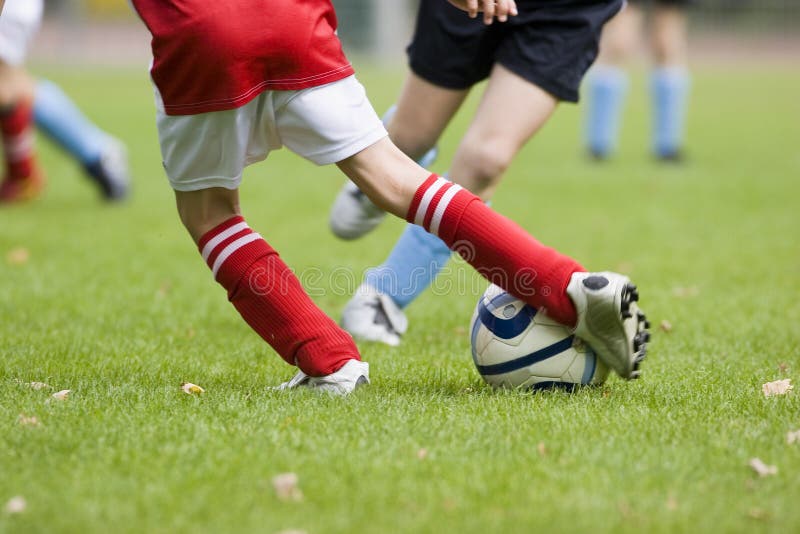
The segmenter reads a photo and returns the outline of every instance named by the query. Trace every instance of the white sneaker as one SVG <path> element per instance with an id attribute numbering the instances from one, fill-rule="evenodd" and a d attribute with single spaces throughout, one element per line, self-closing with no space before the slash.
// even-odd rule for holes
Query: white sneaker
<path id="1" fill-rule="evenodd" d="M 382 221 L 386 214 L 383 210 L 376 206 L 355 184 L 348 180 L 338 194 L 330 211 L 329 222 L 331 230 L 337 237 L 347 240 L 358 239 L 376 228 Z"/>
<path id="2" fill-rule="evenodd" d="M 360 386 L 369 384 L 369 366 L 367 362 L 351 359 L 337 371 L 329 375 L 318 377 L 311 377 L 300 371 L 291 379 L 274 388 L 280 390 L 296 389 L 302 387 L 338 395 L 345 395 L 350 393 Z"/>
<path id="3" fill-rule="evenodd" d="M 650 337 L 648 332 L 649 324 L 644 315 L 636 303 L 639 298 L 636 286 L 631 283 L 628 277 L 615 273 L 607 272 L 592 273 L 581 272 L 573 274 L 567 289 L 567 293 L 575 305 L 578 315 L 578 321 L 574 334 L 591 346 L 604 362 L 622 377 L 628 379 L 638 378 L 640 374 L 639 367 L 646 354 L 647 343 Z"/>
<path id="4" fill-rule="evenodd" d="M 408 321 L 404 313 L 397 305 L 392 298 L 379 292 L 369 284 L 363 283 L 345 307 L 340 325 L 356 339 L 380 342 L 392 346 L 400 345 L 401 336 L 407 331 Z"/>
<path id="5" fill-rule="evenodd" d="M 118 201 L 124 199 L 128 194 L 130 182 L 130 174 L 126 146 L 116 138 L 110 138 L 98 161 L 85 167 L 86 171 L 97 184 L 104 198 L 110 201 Z"/>

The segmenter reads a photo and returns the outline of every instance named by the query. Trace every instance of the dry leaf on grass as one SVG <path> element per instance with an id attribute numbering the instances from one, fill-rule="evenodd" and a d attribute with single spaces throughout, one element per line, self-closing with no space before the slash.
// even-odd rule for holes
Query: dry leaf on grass
<path id="1" fill-rule="evenodd" d="M 6 513 L 11 514 L 16 514 L 24 512 L 27 506 L 27 503 L 24 497 L 20 496 L 15 496 L 10 499 L 6 504 L 4 508 Z"/>
<path id="2" fill-rule="evenodd" d="M 172 286 L 170 281 L 163 281 L 160 285 L 156 292 L 156 298 L 161 299 L 165 298 L 170 292 Z"/>
<path id="3" fill-rule="evenodd" d="M 777 466 L 765 464 L 761 459 L 757 458 L 752 458 L 748 464 L 759 476 L 763 477 L 777 474 L 778 469 Z"/>
<path id="4" fill-rule="evenodd" d="M 417 452 L 417 457 L 419 460 L 423 460 L 427 458 L 428 454 L 428 450 L 424 448 L 420 448 Z"/>
<path id="5" fill-rule="evenodd" d="M 39 390 L 52 387 L 47 384 L 42 382 L 33 381 L 35 382 L 27 382 L 17 378 L 13 380 L 18 384 L 29 387 L 34 390 Z"/>
<path id="6" fill-rule="evenodd" d="M 21 247 L 17 247 L 9 251 L 6 256 L 6 260 L 9 265 L 15 265 L 17 266 L 26 264 L 30 258 L 30 254 L 27 248 Z"/>
<path id="7" fill-rule="evenodd" d="M 539 442 L 537 445 L 537 451 L 540 456 L 544 456 L 547 454 L 547 450 L 545 445 L 544 442 Z"/>
<path id="8" fill-rule="evenodd" d="M 299 481 L 298 474 L 289 472 L 277 475 L 272 479 L 272 483 L 278 498 L 283 501 L 301 501 L 303 498 L 303 494 L 298 485 Z"/>
<path id="9" fill-rule="evenodd" d="M 685 287 L 681 286 L 677 286 L 673 288 L 672 293 L 676 298 L 685 298 L 694 297 L 699 294 L 699 288 L 696 286 L 687 286 Z"/>
<path id="10" fill-rule="evenodd" d="M 677 499 L 674 496 L 670 495 L 667 499 L 666 504 L 666 508 L 670 511 L 676 511 L 679 507 Z"/>
<path id="11" fill-rule="evenodd" d="M 748 517 L 755 520 L 762 520 L 769 519 L 769 513 L 763 509 L 759 508 L 753 508 L 748 511 Z"/>
<path id="12" fill-rule="evenodd" d="M 39 426 L 40 422 L 37 417 L 33 416 L 28 416 L 24 414 L 20 414 L 18 417 L 18 423 L 22 426 Z"/>
<path id="13" fill-rule="evenodd" d="M 794 388 L 791 384 L 791 379 L 783 379 L 775 381 L 766 383 L 762 385 L 762 391 L 765 397 L 768 397 L 778 395 L 784 395 Z"/>
<path id="14" fill-rule="evenodd" d="M 791 431 L 788 432 L 786 438 L 788 444 L 800 443 L 800 428 L 799 430 Z"/>
<path id="15" fill-rule="evenodd" d="M 62 390 L 57 392 L 52 395 L 52 398 L 59 401 L 63 401 L 68 399 L 69 395 L 71 392 L 71 390 L 67 389 L 66 390 Z"/>
<path id="16" fill-rule="evenodd" d="M 201 394 L 205 392 L 205 389 L 200 386 L 190 383 L 186 382 L 181 384 L 181 390 L 187 394 Z"/>
<path id="17" fill-rule="evenodd" d="M 673 330 L 673 326 L 670 321 L 666 320 L 662 320 L 660 323 L 659 327 L 663 332 L 668 333 L 672 331 Z"/>

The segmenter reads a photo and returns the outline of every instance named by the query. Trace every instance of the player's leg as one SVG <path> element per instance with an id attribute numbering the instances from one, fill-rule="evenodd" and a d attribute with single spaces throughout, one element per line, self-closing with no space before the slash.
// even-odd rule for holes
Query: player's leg
<path id="1" fill-rule="evenodd" d="M 5 172 L 0 188 L 0 203 L 7 203 L 25 201 L 32 199 L 39 195 L 44 186 L 44 176 L 38 166 L 35 153 L 32 111 L 31 105 L 33 90 L 32 81 L 23 70 L 0 61 L 0 131 L 5 159 Z"/>
<path id="2" fill-rule="evenodd" d="M 38 195 L 44 186 L 44 177 L 37 165 L 34 148 L 32 108 L 33 92 L 33 83 L 24 68 L 23 64 L 29 42 L 37 30 L 42 12 L 42 3 L 36 0 L 9 0 L 5 6 L 0 21 L 0 134 L 2 138 L 6 164 L 5 174 L 0 185 L 0 202 L 12 202 L 28 200 Z"/>
<path id="3" fill-rule="evenodd" d="M 468 94 L 468 89 L 457 90 L 441 87 L 427 81 L 411 72 L 407 77 L 400 94 L 397 104 L 388 111 L 382 119 L 390 136 L 399 148 L 422 166 L 427 168 L 434 162 L 438 151 L 435 146 L 441 134 Z M 330 228 L 337 237 L 348 240 L 360 238 L 378 226 L 386 214 L 372 203 L 352 182 L 348 181 L 339 192 L 331 208 L 329 219 Z"/>
<path id="4" fill-rule="evenodd" d="M 488 84 L 471 123 L 457 149 L 450 170 L 450 176 L 454 181 L 485 200 L 490 199 L 510 164 L 521 148 L 551 117 L 558 103 L 558 99 L 547 91 L 516 74 L 503 65 L 494 65 Z"/>
<path id="5" fill-rule="evenodd" d="M 414 33 L 407 49 L 410 71 L 397 102 L 397 111 L 387 125 L 391 139 L 404 152 L 426 167 L 433 161 L 423 161 L 435 145 L 442 132 L 465 99 L 469 90 L 474 84 L 488 76 L 493 60 L 493 52 L 499 32 L 490 30 L 478 20 L 469 19 L 457 8 L 440 0 L 422 0 L 419 4 Z M 347 183 L 336 199 L 330 213 L 330 226 L 334 234 L 343 239 L 356 239 L 374 229 L 383 218 L 383 214 L 353 184 Z"/>
<path id="6" fill-rule="evenodd" d="M 165 168 L 176 196 L 179 215 L 217 282 L 224 287 L 231 302 L 244 319 L 286 362 L 301 369 L 294 385 L 306 385 L 336 393 L 347 393 L 368 380 L 368 365 L 362 362 L 352 338 L 311 301 L 297 278 L 270 245 L 248 226 L 239 209 L 238 188 L 245 164 L 265 158 L 270 149 L 279 146 L 259 121 L 271 116 L 269 93 L 265 93 L 245 106 L 232 110 L 184 116 L 166 116 L 157 92 L 156 97 L 159 136 Z"/>
<path id="7" fill-rule="evenodd" d="M 500 65 L 496 65 L 471 123 L 456 151 L 449 175 L 450 179 L 487 201 L 518 151 L 545 123 L 556 108 L 557 98 Z M 417 225 L 410 224 L 405 229 L 384 263 L 368 271 L 362 284 L 343 311 L 342 326 L 357 338 L 397 345 L 407 326 L 407 321 L 401 310 L 415 300 L 433 281 L 450 257 L 450 249 L 442 240 Z M 515 106 L 508 106 L 507 102 L 516 102 Z"/>
<path id="8" fill-rule="evenodd" d="M 459 145 L 448 177 L 485 200 L 489 198 L 518 151 L 546 122 L 554 111 L 559 100 L 577 102 L 579 85 L 583 75 L 596 56 L 600 29 L 607 19 L 619 10 L 621 3 L 614 0 L 590 6 L 583 4 L 570 5 L 569 9 L 528 6 L 521 11 L 512 30 L 502 33 L 489 49 L 480 46 L 474 54 L 475 58 L 490 57 L 492 65 L 488 84 L 471 124 Z M 409 225 L 385 262 L 367 273 L 365 281 L 344 309 L 342 325 L 356 337 L 396 345 L 408 324 L 402 309 L 426 289 L 450 257 L 447 245 L 418 226 Z M 489 43 L 496 34 L 480 34 Z M 445 33 L 447 28 L 434 28 Z"/>
<path id="9" fill-rule="evenodd" d="M 685 131 L 685 122 L 690 84 L 690 77 L 688 69 L 687 17 L 685 0 L 661 1 L 655 4 L 653 16 L 652 43 L 655 65 L 651 77 L 651 94 L 653 109 L 653 149 L 656 156 L 664 161 L 673 161 L 680 160 L 684 143 Z"/>
<path id="10" fill-rule="evenodd" d="M 80 163 L 89 177 L 97 184 L 103 197 L 108 200 L 120 200 L 127 195 L 130 180 L 126 149 L 122 143 L 90 121 L 71 99 L 62 90 L 59 86 L 49 80 L 38 80 L 33 106 L 34 118 L 37 127 L 46 134 Z"/>
<path id="11" fill-rule="evenodd" d="M 435 146 L 447 125 L 463 103 L 469 92 L 470 87 L 457 89 L 441 86 L 427 80 L 411 71 L 407 76 L 396 105 L 396 109 L 386 127 L 392 142 L 402 151 L 416 161 L 421 160 L 431 148 Z"/>
<path id="12" fill-rule="evenodd" d="M 366 97 L 363 87 L 352 76 L 330 84 L 300 91 L 275 94 L 275 137 L 295 152 L 318 164 L 335 163 L 378 207 L 423 227 L 440 238 L 488 279 L 537 308 L 542 308 L 556 320 L 575 327 L 576 335 L 589 343 L 607 364 L 625 378 L 638 377 L 638 365 L 644 354 L 646 339 L 644 314 L 637 313 L 635 289 L 626 277 L 612 273 L 588 273 L 574 260 L 538 242 L 513 222 L 493 212 L 476 195 L 423 169 L 391 143 L 385 130 Z"/>
<path id="13" fill-rule="evenodd" d="M 596 159 L 601 160 L 610 156 L 617 148 L 621 120 L 629 82 L 625 67 L 641 42 L 641 27 L 643 15 L 637 4 L 630 4 L 604 26 L 600 47 L 600 54 L 596 63 L 587 76 L 587 100 L 585 114 L 585 141 L 589 154 Z"/>
<path id="14" fill-rule="evenodd" d="M 635 288 L 626 277 L 613 273 L 587 273 L 575 260 L 541 244 L 510 220 L 494 212 L 478 197 L 460 186 L 435 175 L 430 175 L 397 149 L 387 137 L 337 164 L 380 208 L 423 227 L 440 238 L 486 278 L 562 323 L 574 327 L 577 335 L 589 343 L 606 363 L 624 378 L 637 378 L 639 364 L 644 355 L 647 338 L 645 317 L 635 305 L 638 298 Z"/>

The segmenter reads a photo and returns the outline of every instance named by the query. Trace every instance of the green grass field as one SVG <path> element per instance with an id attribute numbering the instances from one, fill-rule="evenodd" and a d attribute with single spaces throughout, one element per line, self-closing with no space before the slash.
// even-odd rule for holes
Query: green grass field
<path id="1" fill-rule="evenodd" d="M 0 507 L 16 495 L 28 502 L 21 514 L 0 510 L 0 532 L 245 532 L 368 533 L 422 532 L 797 532 L 800 528 L 800 444 L 787 444 L 787 432 L 800 429 L 799 391 L 765 399 L 760 385 L 787 377 L 800 382 L 800 104 L 800 73 L 778 67 L 696 69 L 690 122 L 689 164 L 661 167 L 649 158 L 646 86 L 641 76 L 632 87 L 619 157 L 599 167 L 588 162 L 578 146 L 580 109 L 565 105 L 510 169 L 493 205 L 546 242 L 580 259 L 589 268 L 623 270 L 637 282 L 655 331 L 642 380 L 627 383 L 613 376 L 604 386 L 575 393 L 496 391 L 484 385 L 472 365 L 466 331 L 475 300 L 483 288 L 461 263 L 447 279 L 456 289 L 429 292 L 409 309 L 411 327 L 403 347 L 360 345 L 374 382 L 346 399 L 266 390 L 294 374 L 238 317 L 179 224 L 160 163 L 149 80 L 145 72 L 39 68 L 73 95 L 89 114 L 128 143 L 135 180 L 134 196 L 125 206 L 104 206 L 73 163 L 42 139 L 39 146 L 51 182 L 45 197 L 31 205 L 0 209 Z M 317 168 L 282 150 L 247 171 L 242 191 L 245 216 L 304 278 L 318 303 L 336 318 L 364 269 L 382 260 L 402 227 L 392 220 L 359 243 L 338 242 L 327 230 L 327 209 L 342 181 L 335 168 Z M 395 98 L 403 70 L 363 67 L 360 76 L 379 111 Z M 444 171 L 476 100 L 471 100 L 444 137 L 438 171 Z M 281 500 L 273 489 L 272 477 L 287 472 L 298 474 L 302 500 Z M 755 456 L 778 468 L 777 474 L 760 478 L 747 464 Z M 188 380 L 207 389 L 201 398 L 184 394 L 179 386 Z M 67 401 L 49 400 L 53 391 L 72 389 Z M 51 388 L 34 391 L 26 383 L 46 382 Z"/>

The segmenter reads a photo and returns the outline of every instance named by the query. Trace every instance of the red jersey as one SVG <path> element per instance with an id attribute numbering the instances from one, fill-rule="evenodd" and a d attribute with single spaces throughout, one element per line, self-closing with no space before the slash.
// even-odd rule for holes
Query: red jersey
<path id="1" fill-rule="evenodd" d="M 337 20 L 330 0 L 144 0 L 132 0 L 133 5 L 151 33 L 153 60 L 151 76 L 163 99 L 167 115 L 185 115 L 232 109 L 244 105 L 265 90 L 296 90 L 330 83 L 353 74 L 353 69 L 344 54 L 336 34 Z"/>

